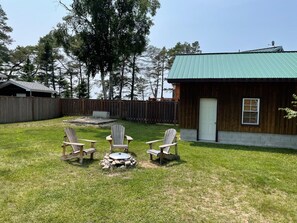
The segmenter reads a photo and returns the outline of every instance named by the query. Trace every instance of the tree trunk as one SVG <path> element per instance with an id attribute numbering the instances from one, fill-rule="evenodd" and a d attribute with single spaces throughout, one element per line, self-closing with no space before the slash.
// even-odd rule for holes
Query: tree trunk
<path id="1" fill-rule="evenodd" d="M 52 59 L 52 80 L 53 90 L 56 90 L 56 87 L 55 84 L 56 86 L 55 81 L 55 73 L 54 66 L 54 62 Z"/>
<path id="2" fill-rule="evenodd" d="M 90 98 L 90 75 L 88 72 L 87 77 L 87 98 Z"/>
<path id="3" fill-rule="evenodd" d="M 157 99 L 158 94 L 159 82 L 159 78 L 158 78 L 156 83 L 155 94 L 155 96 L 154 94 L 156 101 Z"/>
<path id="4" fill-rule="evenodd" d="M 111 70 L 109 73 L 109 100 L 112 100 L 113 98 L 113 78 L 114 80 L 113 76 L 113 72 Z"/>
<path id="5" fill-rule="evenodd" d="M 73 98 L 73 75 L 71 71 L 69 71 L 70 77 L 70 97 Z"/>
<path id="6" fill-rule="evenodd" d="M 161 100 L 163 98 L 164 84 L 164 62 L 162 59 L 161 77 Z"/>
<path id="7" fill-rule="evenodd" d="M 124 77 L 125 63 L 125 59 L 122 64 L 121 71 L 120 83 L 119 96 L 120 101 L 122 99 L 122 95 L 123 85 Z"/>
<path id="8" fill-rule="evenodd" d="M 105 81 L 104 81 L 106 74 L 104 70 L 105 69 L 100 69 L 101 84 L 102 86 L 103 95 L 104 99 L 107 99 L 107 90 L 105 85 Z"/>
<path id="9" fill-rule="evenodd" d="M 135 70 L 136 58 L 136 54 L 133 55 L 132 66 L 132 76 L 131 91 L 131 100 L 133 100 L 134 96 L 134 90 L 135 76 Z"/>
<path id="10" fill-rule="evenodd" d="M 61 94 L 61 84 L 60 86 L 62 77 L 61 71 L 61 67 L 58 67 L 59 71 L 59 77 L 58 88 L 59 90 L 58 91 L 59 97 Z"/>
<path id="11" fill-rule="evenodd" d="M 45 69 L 46 67 L 45 74 L 45 86 L 48 87 L 49 87 L 48 76 L 48 67 L 46 64 L 46 66 Z"/>

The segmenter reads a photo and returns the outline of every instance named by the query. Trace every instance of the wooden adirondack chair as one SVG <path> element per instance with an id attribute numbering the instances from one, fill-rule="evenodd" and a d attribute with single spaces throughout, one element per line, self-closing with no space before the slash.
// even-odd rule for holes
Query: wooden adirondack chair
<path id="1" fill-rule="evenodd" d="M 174 129 L 169 129 L 165 131 L 164 139 L 149 141 L 150 142 L 146 142 L 146 144 L 149 144 L 150 149 L 146 151 L 149 155 L 150 153 L 150 160 L 153 160 L 153 155 L 159 157 L 160 159 L 160 164 L 162 164 L 164 158 L 165 159 L 170 160 L 177 159 L 177 160 L 180 158 L 178 154 L 177 147 L 176 130 Z M 159 150 L 157 150 L 153 149 L 153 144 L 161 141 L 163 141 L 163 144 L 159 146 Z M 173 145 L 175 148 L 175 153 L 173 154 L 170 153 L 170 149 Z"/>
<path id="2" fill-rule="evenodd" d="M 110 152 L 113 152 L 113 150 L 118 148 L 123 149 L 124 149 L 124 152 L 128 152 L 129 148 L 129 144 L 132 140 L 133 142 L 133 138 L 127 135 L 125 135 L 125 127 L 121 125 L 116 124 L 116 125 L 111 126 L 111 135 L 107 136 L 106 139 L 110 144 Z M 124 144 L 124 140 L 126 137 L 127 143 L 128 144 Z"/>
<path id="3" fill-rule="evenodd" d="M 79 161 L 82 165 L 83 161 L 83 157 L 86 155 L 90 155 L 90 158 L 93 159 L 93 155 L 96 151 L 95 146 L 96 141 L 92 140 L 85 139 L 78 139 L 76 135 L 75 130 L 71 128 L 65 128 L 64 130 L 65 134 L 64 139 L 62 146 L 63 150 L 61 159 L 63 160 L 67 160 L 75 158 L 79 158 Z M 87 149 L 84 149 L 84 145 L 83 143 L 79 143 L 79 140 L 82 141 L 89 142 L 91 143 L 91 147 Z M 68 146 L 71 146 L 72 148 L 72 152 L 68 154 L 66 154 L 66 150 Z"/>

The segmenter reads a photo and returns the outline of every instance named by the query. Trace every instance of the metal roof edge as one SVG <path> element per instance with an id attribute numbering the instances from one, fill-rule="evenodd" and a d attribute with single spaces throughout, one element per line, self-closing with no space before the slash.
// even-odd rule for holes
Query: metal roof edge
<path id="1" fill-rule="evenodd" d="M 293 53 L 297 53 L 297 49 L 296 51 L 289 51 L 273 52 L 251 52 L 247 51 L 237 52 L 225 52 L 209 53 L 203 53 L 193 54 L 195 53 L 189 54 L 176 54 L 176 56 L 190 56 L 207 55 L 220 55 L 237 54 L 276 54 Z"/>
<path id="2" fill-rule="evenodd" d="M 26 90 L 27 91 L 30 91 L 30 89 L 28 90 L 28 88 L 27 88 L 22 85 L 21 85 L 17 82 L 11 79 L 5 82 L 0 85 L 0 89 L 5 87 L 11 84 L 13 84 Z"/>
<path id="3" fill-rule="evenodd" d="M 27 88 L 27 87 L 19 83 L 19 82 L 12 79 L 9 80 L 5 82 L 0 85 L 0 89 L 5 87 L 11 84 L 13 84 L 19 87 L 24 89 L 25 90 L 29 92 L 36 92 L 51 93 L 58 93 L 58 92 L 49 88 L 49 90 L 45 90 L 37 89 L 39 90 L 33 89 Z"/>
<path id="4" fill-rule="evenodd" d="M 167 78 L 168 83 L 190 83 L 197 82 L 195 83 L 208 82 L 287 82 L 285 81 L 293 82 L 297 82 L 297 78 L 225 78 L 227 79 L 221 78 L 217 78 L 211 79 L 207 78 L 203 79 L 199 78 L 187 79 L 178 79 L 174 78 L 170 79 L 171 78 Z"/>
<path id="5" fill-rule="evenodd" d="M 272 47 L 260 48 L 249 50 L 244 50 L 241 52 L 283 52 L 284 50 L 282 46 L 274 46 Z"/>
<path id="6" fill-rule="evenodd" d="M 7 81 L 11 83 L 8 84 L 12 83 L 18 86 L 19 87 L 24 88 L 22 89 L 26 89 L 25 90 L 30 92 L 31 90 L 32 89 L 28 88 L 25 86 L 21 84 L 17 81 L 10 79 L 12 80 Z"/>

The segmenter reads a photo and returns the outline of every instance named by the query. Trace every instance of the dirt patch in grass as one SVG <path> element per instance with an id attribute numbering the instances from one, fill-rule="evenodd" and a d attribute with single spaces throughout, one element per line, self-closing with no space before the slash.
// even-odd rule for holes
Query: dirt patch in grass
<path id="1" fill-rule="evenodd" d="M 159 166 L 155 163 L 153 163 L 149 161 L 141 161 L 137 164 L 141 167 L 144 168 L 158 168 Z"/>

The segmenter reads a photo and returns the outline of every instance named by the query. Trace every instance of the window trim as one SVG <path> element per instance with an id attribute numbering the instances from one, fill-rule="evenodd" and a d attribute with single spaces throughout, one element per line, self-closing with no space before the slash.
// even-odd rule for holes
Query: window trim
<path id="1" fill-rule="evenodd" d="M 241 124 L 244 125 L 255 125 L 253 126 L 259 125 L 260 121 L 259 123 L 260 113 L 260 98 L 243 98 L 242 101 L 242 113 Z M 257 100 L 257 111 L 245 111 L 244 108 L 244 104 L 245 100 Z M 247 112 L 253 112 L 257 113 L 257 123 L 250 123 L 244 122 L 244 113 Z"/>
<path id="2" fill-rule="evenodd" d="M 16 93 L 16 97 L 26 97 L 26 94 L 24 93 Z"/>

